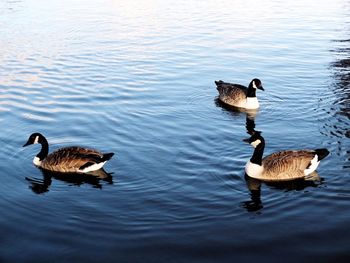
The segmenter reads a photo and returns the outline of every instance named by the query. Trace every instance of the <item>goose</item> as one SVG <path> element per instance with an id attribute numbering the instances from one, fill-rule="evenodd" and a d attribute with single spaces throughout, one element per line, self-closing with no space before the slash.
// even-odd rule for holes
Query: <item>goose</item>
<path id="1" fill-rule="evenodd" d="M 251 158 L 247 163 L 245 167 L 245 172 L 250 177 L 264 181 L 285 181 L 299 179 L 307 179 L 317 168 L 321 160 L 325 158 L 330 153 L 326 148 L 311 150 L 287 150 L 274 153 L 263 158 L 265 143 L 264 139 L 259 131 L 255 131 L 252 136 L 244 141 L 252 145 L 255 149 Z"/>
<path id="2" fill-rule="evenodd" d="M 223 102 L 229 105 L 236 107 L 248 109 L 259 109 L 259 104 L 258 100 L 256 96 L 256 90 L 259 89 L 264 91 L 261 81 L 258 79 L 254 78 L 247 87 L 239 84 L 233 84 L 225 82 L 221 80 L 215 82 L 217 89 L 219 93 L 219 99 Z"/>
<path id="3" fill-rule="evenodd" d="M 108 153 L 104 154 L 94 149 L 84 148 L 76 146 L 68 147 L 61 148 L 49 154 L 49 147 L 48 142 L 42 134 L 38 133 L 32 133 L 23 147 L 34 144 L 41 144 L 41 151 L 34 157 L 33 162 L 36 166 L 42 168 L 46 170 L 63 173 L 87 173 L 101 169 L 106 162 L 115 154 L 113 153 Z"/>

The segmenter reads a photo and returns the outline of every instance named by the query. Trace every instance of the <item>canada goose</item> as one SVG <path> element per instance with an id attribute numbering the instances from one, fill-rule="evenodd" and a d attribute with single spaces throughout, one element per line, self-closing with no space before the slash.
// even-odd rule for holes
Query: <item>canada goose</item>
<path id="1" fill-rule="evenodd" d="M 259 103 L 256 96 L 256 89 L 264 90 L 264 89 L 260 80 L 255 78 L 250 83 L 248 87 L 238 84 L 233 84 L 224 82 L 221 80 L 215 82 L 217 89 L 219 93 L 219 99 L 223 102 L 232 106 L 248 109 L 255 109 L 259 108 Z"/>
<path id="2" fill-rule="evenodd" d="M 302 178 L 307 179 L 309 175 L 315 171 L 321 160 L 325 158 L 329 153 L 328 149 L 302 150 L 288 150 L 274 153 L 263 158 L 262 159 L 265 145 L 265 141 L 261 134 L 261 132 L 255 131 L 249 139 L 245 139 L 244 141 L 250 143 L 255 149 L 250 161 L 248 161 L 245 167 L 245 171 L 248 176 L 264 181 L 284 181 Z"/>
<path id="3" fill-rule="evenodd" d="M 38 133 L 32 133 L 27 142 L 22 146 L 24 147 L 33 144 L 41 143 L 41 151 L 34 157 L 33 162 L 35 165 L 46 170 L 65 173 L 86 173 L 100 169 L 115 153 L 109 153 L 103 154 L 96 150 L 92 149 L 84 148 L 75 146 L 62 148 L 55 151 L 48 155 L 49 149 L 48 142 L 42 134 Z"/>

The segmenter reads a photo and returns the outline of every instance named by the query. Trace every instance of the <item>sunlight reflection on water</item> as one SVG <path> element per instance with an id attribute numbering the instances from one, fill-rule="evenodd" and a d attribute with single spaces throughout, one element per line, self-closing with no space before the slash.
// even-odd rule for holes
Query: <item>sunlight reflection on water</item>
<path id="1" fill-rule="evenodd" d="M 40 262 L 55 261 L 131 261 L 150 260 L 155 262 L 174 261 L 222 262 L 261 260 L 262 256 L 275 263 L 288 253 L 287 263 L 312 257 L 316 260 L 346 259 L 350 234 L 345 224 L 349 221 L 349 146 L 349 27 L 349 4 L 345 1 L 295 1 L 291 2 L 242 0 L 228 1 L 145 1 L 40 1 L 4 1 L 0 3 L 0 78 L 1 161 L 0 206 L 3 212 L 0 221 L 0 261 L 24 261 L 35 258 Z M 253 150 L 241 140 L 247 137 L 247 126 L 262 131 L 267 142 L 266 154 L 285 149 L 316 148 L 327 147 L 331 153 L 319 166 L 320 181 L 315 182 L 294 182 L 286 185 L 256 184 L 244 178 L 244 166 Z M 105 168 L 111 175 L 109 180 L 63 177 L 44 174 L 31 163 L 39 147 L 21 148 L 30 133 L 40 131 L 48 138 L 51 150 L 73 144 L 87 146 L 117 153 Z M 265 91 L 258 94 L 261 107 L 253 117 L 245 112 L 237 112 L 218 103 L 214 80 L 221 79 L 246 85 L 255 77 L 262 79 Z"/>

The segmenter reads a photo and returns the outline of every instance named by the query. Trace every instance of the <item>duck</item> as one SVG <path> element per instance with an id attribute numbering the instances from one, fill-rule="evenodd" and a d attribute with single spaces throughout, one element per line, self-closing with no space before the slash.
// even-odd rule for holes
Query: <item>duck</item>
<path id="1" fill-rule="evenodd" d="M 265 145 L 265 141 L 260 131 L 255 131 L 250 138 L 243 140 L 253 146 L 255 149 L 252 156 L 245 166 L 245 171 L 248 176 L 263 181 L 289 181 L 297 179 L 308 179 L 308 175 L 311 177 L 313 172 L 315 172 L 321 160 L 323 160 L 330 152 L 325 148 L 316 149 L 312 150 L 308 149 L 302 150 L 287 150 L 273 153 L 263 158 L 263 156 Z"/>
<path id="2" fill-rule="evenodd" d="M 240 108 L 249 109 L 253 110 L 254 109 L 258 109 L 260 105 L 258 100 L 256 96 L 256 90 L 258 89 L 264 91 L 264 88 L 262 87 L 262 83 L 259 79 L 255 78 L 249 83 L 248 87 L 244 86 L 240 84 L 234 84 L 225 82 L 221 80 L 215 82 L 217 89 L 219 93 L 219 100 L 228 105 Z"/>
<path id="3" fill-rule="evenodd" d="M 41 149 L 39 153 L 34 157 L 33 162 L 36 166 L 45 170 L 62 173 L 77 173 L 84 174 L 95 171 L 101 169 L 106 162 L 111 159 L 114 153 L 102 153 L 94 149 L 85 148 L 77 146 L 74 146 L 61 148 L 49 154 L 49 145 L 47 139 L 40 133 L 34 133 L 29 136 L 27 142 L 22 146 L 25 147 L 34 144 L 41 144 Z"/>

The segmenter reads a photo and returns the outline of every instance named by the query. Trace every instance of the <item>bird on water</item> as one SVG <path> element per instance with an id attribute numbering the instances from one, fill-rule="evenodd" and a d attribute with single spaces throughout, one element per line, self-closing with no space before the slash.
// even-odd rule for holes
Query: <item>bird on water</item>
<path id="1" fill-rule="evenodd" d="M 264 91 L 264 88 L 262 87 L 262 83 L 259 79 L 255 78 L 249 83 L 248 87 L 238 84 L 234 84 L 225 82 L 221 80 L 215 82 L 217 89 L 219 93 L 219 100 L 226 104 L 236 107 L 248 109 L 258 109 L 260 105 L 258 100 L 256 96 L 256 90 L 259 89 Z"/>
<path id="2" fill-rule="evenodd" d="M 245 172 L 250 177 L 264 181 L 285 181 L 304 178 L 307 179 L 317 168 L 321 160 L 325 158 L 329 154 L 328 150 L 324 148 L 312 150 L 307 149 L 303 150 L 287 150 L 273 153 L 263 158 L 265 143 L 264 139 L 259 131 L 255 131 L 250 138 L 243 140 L 250 144 L 255 148 L 252 156 L 245 166 Z"/>
<path id="3" fill-rule="evenodd" d="M 106 162 L 111 159 L 114 153 L 102 153 L 94 149 L 86 148 L 75 146 L 61 148 L 49 154 L 49 147 L 47 139 L 43 135 L 39 133 L 32 133 L 29 137 L 27 142 L 23 146 L 23 147 L 34 144 L 40 144 L 41 148 L 40 152 L 34 157 L 33 162 L 36 166 L 49 171 L 59 172 L 66 173 L 87 173 L 101 169 Z"/>

